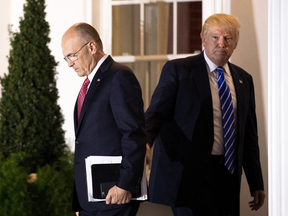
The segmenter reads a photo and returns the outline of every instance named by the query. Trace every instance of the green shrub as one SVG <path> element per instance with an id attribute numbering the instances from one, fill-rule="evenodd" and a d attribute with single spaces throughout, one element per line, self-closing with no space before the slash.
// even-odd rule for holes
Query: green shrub
<path id="1" fill-rule="evenodd" d="M 10 42 L 11 48 L 8 59 L 9 65 L 8 67 L 9 73 L 0 78 L 1 86 L 2 87 L 0 103 L 0 150 L 6 158 L 12 153 L 23 151 L 26 152 L 30 159 L 26 161 L 26 167 L 29 167 L 30 172 L 36 172 L 37 166 L 43 167 L 47 164 L 51 165 L 61 157 L 67 147 L 65 143 L 64 132 L 62 126 L 64 119 L 57 101 L 59 97 L 56 82 L 56 69 L 57 63 L 52 55 L 48 45 L 50 42 L 49 34 L 50 30 L 49 24 L 45 19 L 45 0 L 26 0 L 27 3 L 23 5 L 24 18 L 20 18 L 19 27 L 20 32 L 14 32 L 10 31 Z"/>
<path id="2" fill-rule="evenodd" d="M 43 216 L 47 215 L 64 216 L 76 215 L 71 211 L 71 206 L 73 186 L 73 156 L 71 152 L 69 152 L 52 165 L 48 165 L 37 169 L 37 180 L 31 184 L 27 182 L 29 174 L 26 169 L 24 163 L 27 157 L 25 153 L 22 152 L 13 154 L 7 159 L 0 161 L 0 216 Z"/>
<path id="3" fill-rule="evenodd" d="M 18 165 L 23 161 L 25 157 L 25 153 L 21 153 L 17 154 L 12 154 L 10 158 L 5 161 L 1 161 L 0 166 L 0 215 L 7 216 L 17 216 L 21 215 L 23 216 L 30 215 L 26 213 L 28 212 L 23 212 L 26 206 L 27 202 L 28 186 L 27 179 L 28 175 L 24 167 Z"/>
<path id="4" fill-rule="evenodd" d="M 57 63 L 52 55 L 48 45 L 50 41 L 49 35 L 50 29 L 49 25 L 45 18 L 45 0 L 27 0 L 23 7 L 24 18 L 20 18 L 19 27 L 19 32 L 10 32 L 10 42 L 11 48 L 8 59 L 9 65 L 9 73 L 0 78 L 2 93 L 0 103 L 0 216 L 40 216 L 51 215 L 62 216 L 75 215 L 71 210 L 71 205 L 73 185 L 73 165 L 72 161 L 73 155 L 67 151 L 68 147 L 65 143 L 64 132 L 62 125 L 64 121 L 60 108 L 57 102 L 59 97 L 56 85 L 56 69 Z M 33 183 L 27 182 L 30 172 L 37 173 L 38 180 Z"/>

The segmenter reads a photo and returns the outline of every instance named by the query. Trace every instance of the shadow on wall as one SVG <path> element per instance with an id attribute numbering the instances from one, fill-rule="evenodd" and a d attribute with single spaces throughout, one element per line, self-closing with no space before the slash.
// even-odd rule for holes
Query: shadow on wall
<path id="1" fill-rule="evenodd" d="M 245 176 L 242 177 L 241 196 L 240 205 L 241 215 L 250 216 L 268 216 L 268 178 L 267 145 L 267 122 L 268 114 L 267 110 L 268 92 L 268 85 L 267 81 L 268 71 L 268 39 L 267 35 L 268 29 L 268 20 L 266 23 L 265 19 L 268 19 L 268 1 L 266 0 L 257 3 L 257 0 L 243 0 L 241 1 L 231 1 L 231 15 L 235 16 L 241 21 L 240 38 L 237 47 L 231 59 L 233 63 L 241 67 L 252 75 L 254 82 L 256 102 L 256 110 L 258 126 L 258 130 L 260 153 L 260 158 L 261 162 L 265 188 L 266 198 L 264 205 L 261 209 L 256 212 L 252 212 L 249 207 L 248 202 L 253 199 L 250 195 L 249 188 Z"/>

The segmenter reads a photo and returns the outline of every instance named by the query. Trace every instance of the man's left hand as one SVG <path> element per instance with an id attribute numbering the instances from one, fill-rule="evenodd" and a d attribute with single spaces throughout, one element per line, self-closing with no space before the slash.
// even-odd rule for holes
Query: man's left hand
<path id="1" fill-rule="evenodd" d="M 264 191 L 263 190 L 260 190 L 253 192 L 254 200 L 253 200 L 249 202 L 250 206 L 248 207 L 250 207 L 253 212 L 253 210 L 257 211 L 264 203 L 265 198 L 266 196 Z"/>
<path id="2" fill-rule="evenodd" d="M 107 196 L 106 197 L 106 204 L 125 204 L 130 202 L 132 198 L 132 196 L 131 192 L 125 190 L 120 188 L 115 185 L 115 186 L 111 188 L 108 192 Z"/>

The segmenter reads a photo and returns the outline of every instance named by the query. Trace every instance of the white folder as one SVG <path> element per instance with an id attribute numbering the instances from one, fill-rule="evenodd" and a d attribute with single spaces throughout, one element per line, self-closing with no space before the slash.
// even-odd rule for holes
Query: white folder
<path id="1" fill-rule="evenodd" d="M 92 174 L 91 170 L 92 170 L 91 166 L 94 164 L 121 164 L 122 158 L 122 156 L 90 156 L 85 159 L 86 169 L 87 188 L 88 194 L 88 201 L 91 202 L 95 202 L 104 201 L 107 199 L 95 199 L 93 196 Z M 141 193 L 140 197 L 134 198 L 131 199 L 133 200 L 139 200 L 143 201 L 148 199 L 147 191 L 147 187 L 146 170 L 146 160 L 144 160 L 144 166 L 142 179 L 141 184 Z"/>

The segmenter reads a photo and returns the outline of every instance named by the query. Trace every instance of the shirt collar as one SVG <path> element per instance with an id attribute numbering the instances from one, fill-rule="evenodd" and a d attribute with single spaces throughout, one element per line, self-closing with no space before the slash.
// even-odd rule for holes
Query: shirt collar
<path id="1" fill-rule="evenodd" d="M 204 58 L 206 62 L 206 63 L 208 66 L 209 72 L 211 72 L 215 71 L 218 66 L 211 61 L 207 56 L 205 50 L 204 51 Z M 225 71 L 224 72 L 228 73 L 230 76 L 230 72 L 228 64 L 226 63 L 223 67 Z"/>
<path id="2" fill-rule="evenodd" d="M 106 53 L 98 62 L 96 65 L 96 66 L 88 76 L 87 76 L 90 82 L 90 84 L 93 79 L 96 73 L 101 65 L 106 59 L 108 56 Z"/>

